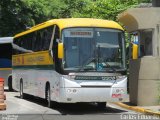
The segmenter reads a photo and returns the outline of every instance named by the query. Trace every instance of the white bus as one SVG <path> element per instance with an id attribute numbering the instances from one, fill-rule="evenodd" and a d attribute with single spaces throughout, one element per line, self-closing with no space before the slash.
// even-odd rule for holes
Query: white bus
<path id="1" fill-rule="evenodd" d="M 24 93 L 46 99 L 49 108 L 51 105 L 52 101 L 63 103 L 91 102 L 95 102 L 99 107 L 105 107 L 107 101 L 121 101 L 125 99 L 127 92 L 127 79 L 126 75 L 125 54 L 125 48 L 124 31 L 122 27 L 117 23 L 113 21 L 103 20 L 99 19 L 83 18 L 70 18 L 66 19 L 56 19 L 48 21 L 33 27 L 30 29 L 14 36 L 13 45 L 13 56 L 12 60 L 13 68 L 13 88 L 20 92 L 21 99 L 24 97 Z"/>
<path id="2" fill-rule="evenodd" d="M 3 78 L 4 80 L 4 88 L 10 90 L 8 91 L 12 91 L 12 47 L 13 37 L 1 37 L 0 40 L 0 78 Z"/>

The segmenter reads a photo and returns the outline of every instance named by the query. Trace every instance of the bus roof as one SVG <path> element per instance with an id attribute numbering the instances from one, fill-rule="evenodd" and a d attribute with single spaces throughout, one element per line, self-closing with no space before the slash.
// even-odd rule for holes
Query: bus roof
<path id="1" fill-rule="evenodd" d="M 61 30 L 65 28 L 76 27 L 97 27 L 110 28 L 123 30 L 123 28 L 117 23 L 113 21 L 109 20 L 98 19 L 90 18 L 67 18 L 63 19 L 55 19 L 47 21 L 43 23 L 42 23 L 30 28 L 30 29 L 18 34 L 14 36 L 15 38 L 18 37 L 22 36 L 29 33 L 42 29 L 48 27 L 52 25 L 58 25 L 60 29 Z"/>

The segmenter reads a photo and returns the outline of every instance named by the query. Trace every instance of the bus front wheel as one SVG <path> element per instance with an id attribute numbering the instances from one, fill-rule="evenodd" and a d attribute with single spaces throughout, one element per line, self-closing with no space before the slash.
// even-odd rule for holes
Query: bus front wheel
<path id="1" fill-rule="evenodd" d="M 99 102 L 97 103 L 98 107 L 103 109 L 106 108 L 106 102 Z"/>

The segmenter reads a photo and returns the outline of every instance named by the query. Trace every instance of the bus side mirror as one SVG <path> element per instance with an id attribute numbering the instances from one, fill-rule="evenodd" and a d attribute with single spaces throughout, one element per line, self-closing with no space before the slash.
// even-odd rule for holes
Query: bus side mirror
<path id="1" fill-rule="evenodd" d="M 64 48 L 63 43 L 58 43 L 58 58 L 61 59 L 64 57 Z"/>
<path id="2" fill-rule="evenodd" d="M 137 44 L 133 44 L 132 49 L 132 59 L 137 59 L 138 57 L 138 45 Z"/>

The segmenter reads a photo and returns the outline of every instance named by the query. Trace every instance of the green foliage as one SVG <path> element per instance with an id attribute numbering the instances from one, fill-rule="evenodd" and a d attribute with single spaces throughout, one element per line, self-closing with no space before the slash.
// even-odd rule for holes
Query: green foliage
<path id="1" fill-rule="evenodd" d="M 107 19 L 116 20 L 116 16 L 121 12 L 127 9 L 128 8 L 133 7 L 133 6 L 138 4 L 138 1 L 136 0 L 95 0 L 97 1 L 91 0 L 85 0 L 85 4 L 83 6 L 82 5 L 80 10 L 79 8 L 76 12 L 74 9 L 74 12 L 72 14 L 73 17 L 87 17 L 98 18 Z"/>
<path id="2" fill-rule="evenodd" d="M 0 35 L 1 37 L 6 36 L 12 36 L 19 32 L 23 31 L 29 27 L 34 26 L 34 25 L 45 21 L 51 19 L 56 18 L 60 18 L 63 12 L 63 11 L 66 7 L 66 6 L 62 0 L 56 1 L 58 0 L 1 0 L 0 3 Z"/>
<path id="3" fill-rule="evenodd" d="M 16 0 L 1 0 L 0 3 L 0 9 L 1 7 L 0 12 L 0 36 L 9 36 L 14 34 L 14 31 L 18 31 L 22 30 L 25 26 L 25 24 L 23 20 L 21 19 L 24 15 L 24 17 L 27 15 L 25 15 L 25 11 L 23 12 L 24 14 L 21 14 L 22 13 L 22 12 L 21 12 L 23 8 L 20 7 L 23 6 L 22 2 L 20 0 L 14 1 Z M 18 11 L 20 14 L 18 14 L 17 15 Z M 19 17 L 20 16 L 22 17 Z"/>
<path id="4" fill-rule="evenodd" d="M 151 3 L 153 1 L 151 0 L 139 0 L 139 3 L 143 2 L 142 3 L 144 2 L 145 3 Z"/>
<path id="5" fill-rule="evenodd" d="M 34 25 L 45 21 L 50 19 L 59 18 L 78 17 L 78 18 L 82 17 L 93 18 L 98 18 L 116 20 L 116 16 L 123 11 L 131 7 L 133 7 L 137 5 L 141 2 L 148 2 L 151 0 L 0 0 L 0 36 L 12 36 L 19 32 L 26 30 L 29 27 L 34 26 Z"/>

